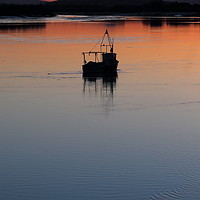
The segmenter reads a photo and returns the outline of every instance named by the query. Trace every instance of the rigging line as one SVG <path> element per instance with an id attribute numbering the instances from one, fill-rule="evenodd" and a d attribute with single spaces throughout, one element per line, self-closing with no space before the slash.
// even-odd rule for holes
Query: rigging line
<path id="1" fill-rule="evenodd" d="M 99 42 L 103 40 L 104 36 L 99 39 L 99 40 L 90 51 L 91 53 L 92 51 L 99 43 Z"/>
<path id="2" fill-rule="evenodd" d="M 106 32 L 108 40 L 109 45 L 112 46 L 113 44 L 112 40 L 114 39 L 112 38 L 111 38 L 107 30 L 106 31 Z"/>
<path id="3" fill-rule="evenodd" d="M 104 33 L 101 43 L 102 46 L 105 38 L 105 35 L 108 33 Z"/>
<path id="4" fill-rule="evenodd" d="M 109 33 L 108 35 L 108 40 L 110 47 L 112 44 L 111 39 Z"/>

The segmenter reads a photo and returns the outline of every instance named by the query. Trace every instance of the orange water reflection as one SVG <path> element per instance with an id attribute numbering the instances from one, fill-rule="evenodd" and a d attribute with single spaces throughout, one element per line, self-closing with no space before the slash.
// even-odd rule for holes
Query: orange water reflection
<path id="1" fill-rule="evenodd" d="M 120 63 L 119 67 L 122 71 L 127 72 L 134 71 L 139 68 L 149 70 L 150 73 L 153 70 L 159 69 L 163 77 L 170 72 L 179 77 L 180 71 L 199 72 L 198 66 L 200 63 L 199 55 L 200 51 L 199 45 L 200 41 L 200 27 L 198 23 L 193 23 L 172 21 L 164 19 L 164 20 L 137 19 L 138 20 L 97 22 L 63 22 L 47 23 L 42 26 L 35 25 L 31 26 L 23 26 L 16 28 L 5 28 L 0 30 L 1 37 L 0 39 L 1 45 L 0 50 L 1 58 L 0 63 L 1 67 L 1 71 L 48 71 L 52 72 L 80 71 L 82 62 L 81 52 L 92 48 L 95 43 L 102 35 L 107 28 L 111 35 L 115 37 L 116 43 L 116 49 Z"/>

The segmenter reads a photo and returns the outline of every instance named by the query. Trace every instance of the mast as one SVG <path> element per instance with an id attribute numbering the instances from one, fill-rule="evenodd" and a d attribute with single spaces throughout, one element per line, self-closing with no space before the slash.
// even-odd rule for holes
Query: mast
<path id="1" fill-rule="evenodd" d="M 113 49 L 114 39 L 111 39 L 110 35 L 109 34 L 107 28 L 106 30 L 101 41 L 100 46 L 100 52 L 102 52 L 102 48 L 105 47 L 106 49 L 106 53 L 108 53 L 108 48 L 107 50 L 108 46 L 110 49 L 110 53 L 113 53 Z M 104 42 L 107 35 L 107 38 L 108 44 L 104 44 Z"/>

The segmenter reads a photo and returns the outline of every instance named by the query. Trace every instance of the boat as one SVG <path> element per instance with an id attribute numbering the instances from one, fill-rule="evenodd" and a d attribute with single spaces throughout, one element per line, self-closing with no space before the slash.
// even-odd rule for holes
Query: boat
<path id="1" fill-rule="evenodd" d="M 87 52 L 82 52 L 83 56 L 83 63 L 82 68 L 83 74 L 84 76 L 98 74 L 105 75 L 116 74 L 119 61 L 116 58 L 117 53 L 114 53 L 114 39 L 111 38 L 108 32 L 108 30 L 106 30 L 103 36 L 92 49 L 91 51 Z M 100 50 L 98 51 L 93 51 L 93 50 L 97 45 L 98 43 L 100 47 Z M 87 60 L 89 56 L 89 61 L 87 61 Z M 92 61 L 91 59 L 92 56 Z"/>

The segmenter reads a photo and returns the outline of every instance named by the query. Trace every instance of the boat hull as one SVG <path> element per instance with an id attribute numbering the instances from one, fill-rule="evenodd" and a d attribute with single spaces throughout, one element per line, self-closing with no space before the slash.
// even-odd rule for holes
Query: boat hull
<path id="1" fill-rule="evenodd" d="M 116 61 L 109 64 L 106 64 L 102 62 L 97 62 L 99 63 L 93 62 L 88 62 L 87 64 L 83 65 L 82 64 L 82 69 L 84 74 L 112 74 L 117 72 L 117 68 L 119 60 L 118 62 L 116 59 Z"/>

